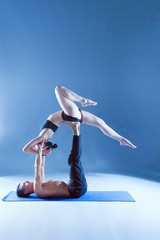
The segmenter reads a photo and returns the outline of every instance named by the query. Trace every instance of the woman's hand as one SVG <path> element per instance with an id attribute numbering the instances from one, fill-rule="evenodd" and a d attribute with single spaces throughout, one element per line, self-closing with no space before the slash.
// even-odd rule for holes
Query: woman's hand
<path id="1" fill-rule="evenodd" d="M 39 136 L 29 142 L 28 145 L 27 143 L 23 149 L 23 153 L 24 152 L 30 153 L 37 154 L 38 150 L 38 145 L 42 143 L 44 141 L 44 137 L 43 136 Z"/>
<path id="2" fill-rule="evenodd" d="M 42 152 L 42 156 L 45 156 L 51 153 L 52 149 L 53 148 L 48 149 L 48 146 L 46 146 L 44 139 L 40 145 L 40 149 Z"/>

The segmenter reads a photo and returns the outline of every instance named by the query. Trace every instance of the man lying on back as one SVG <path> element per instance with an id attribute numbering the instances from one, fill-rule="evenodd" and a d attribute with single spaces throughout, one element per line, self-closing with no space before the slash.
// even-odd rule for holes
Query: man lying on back
<path id="1" fill-rule="evenodd" d="M 45 156 L 42 155 L 42 150 L 45 145 L 44 141 L 41 143 L 37 145 L 37 151 L 35 159 L 35 181 L 33 182 L 28 181 L 28 180 L 24 182 L 19 184 L 17 187 L 17 195 L 20 197 L 27 197 L 31 194 L 34 193 L 40 198 L 50 198 L 48 197 L 57 198 L 77 198 L 83 195 L 87 190 L 87 184 L 82 165 L 80 160 L 82 148 L 80 132 L 80 123 L 78 122 L 68 122 L 68 125 L 72 128 L 73 132 L 73 136 L 72 149 L 68 159 L 68 163 L 70 167 L 70 179 L 68 184 L 62 181 L 49 180 L 45 180 L 44 177 L 44 172 Z M 34 146 L 35 148 L 36 150 L 36 146 Z"/>

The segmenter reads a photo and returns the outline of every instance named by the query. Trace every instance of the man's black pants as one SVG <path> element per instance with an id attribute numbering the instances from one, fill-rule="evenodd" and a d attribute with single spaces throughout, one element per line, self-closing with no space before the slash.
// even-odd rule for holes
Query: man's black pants
<path id="1" fill-rule="evenodd" d="M 81 136 L 74 136 L 73 138 L 72 149 L 68 159 L 68 163 L 70 167 L 70 180 L 68 186 L 69 191 L 71 195 L 71 197 L 76 198 L 77 198 L 83 195 L 87 190 L 87 184 L 83 169 L 82 165 L 80 160 L 81 156 L 82 149 Z"/>

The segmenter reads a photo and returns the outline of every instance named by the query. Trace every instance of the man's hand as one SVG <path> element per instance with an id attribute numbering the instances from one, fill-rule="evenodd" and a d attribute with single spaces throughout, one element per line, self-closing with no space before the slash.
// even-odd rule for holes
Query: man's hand
<path id="1" fill-rule="evenodd" d="M 41 143 L 37 144 L 39 154 L 40 153 L 42 152 L 42 149 L 44 145 L 44 139 Z"/>
<path id="2" fill-rule="evenodd" d="M 37 145 L 38 149 L 38 153 L 41 154 L 43 155 L 41 156 L 45 156 L 51 153 L 52 149 L 48 149 L 47 150 L 48 146 L 46 146 L 45 141 L 44 139 L 42 142 Z"/>

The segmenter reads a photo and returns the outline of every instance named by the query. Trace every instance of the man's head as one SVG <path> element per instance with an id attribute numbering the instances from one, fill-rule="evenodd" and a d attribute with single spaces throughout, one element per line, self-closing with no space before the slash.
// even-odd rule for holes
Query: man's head
<path id="1" fill-rule="evenodd" d="M 32 193 L 34 192 L 33 182 L 29 182 L 28 180 L 24 182 L 19 184 L 17 187 L 17 191 L 16 192 L 19 197 L 27 197 Z"/>

